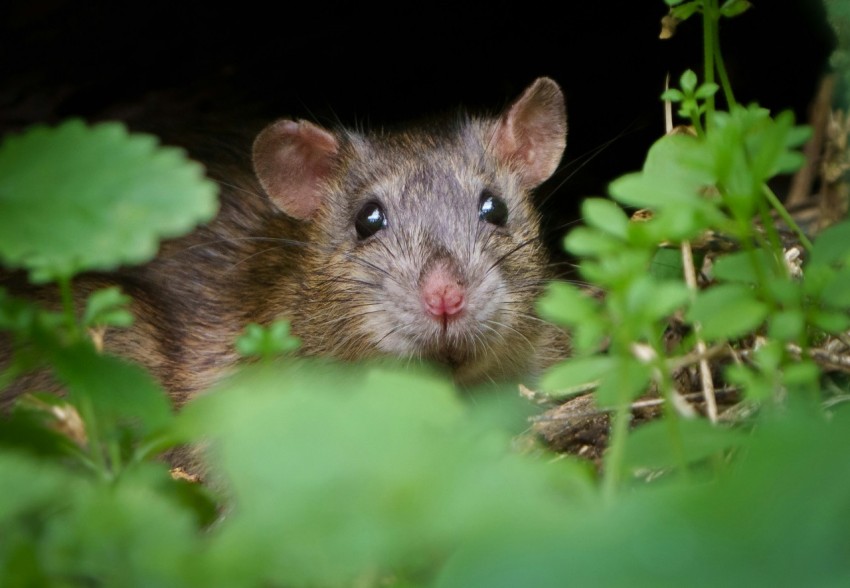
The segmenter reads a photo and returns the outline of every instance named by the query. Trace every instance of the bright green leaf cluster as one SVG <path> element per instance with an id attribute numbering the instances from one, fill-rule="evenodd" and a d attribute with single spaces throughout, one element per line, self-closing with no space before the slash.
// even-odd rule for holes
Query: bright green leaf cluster
<path id="1" fill-rule="evenodd" d="M 243 357 L 259 357 L 268 359 L 281 354 L 289 353 L 298 349 L 301 343 L 299 338 L 290 334 L 290 326 L 288 322 L 283 320 L 278 320 L 266 327 L 253 323 L 247 325 L 243 335 L 236 340 L 236 349 Z"/>

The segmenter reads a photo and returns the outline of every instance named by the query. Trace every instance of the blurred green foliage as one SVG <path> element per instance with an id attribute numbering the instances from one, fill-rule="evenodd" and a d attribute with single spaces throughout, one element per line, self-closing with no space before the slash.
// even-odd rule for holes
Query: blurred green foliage
<path id="1" fill-rule="evenodd" d="M 785 113 L 775 117 L 756 106 L 714 109 L 715 84 L 686 73 L 666 98 L 680 102 L 681 114 L 695 122 L 696 136 L 665 136 L 651 148 L 643 170 L 612 182 L 611 199 L 589 198 L 582 207 L 586 225 L 569 233 L 565 246 L 581 258 L 582 275 L 608 293 L 601 301 L 567 283 L 553 283 L 540 304 L 541 314 L 571 328 L 577 356 L 551 369 L 541 381 L 544 391 L 566 395 L 590 382 L 598 383 L 597 402 L 617 412 L 603 475 L 574 458 L 514 446 L 528 407 L 498 391 L 464 398 L 442 373 L 391 365 L 342 365 L 277 357 L 298 347 L 285 322 L 247 326 L 238 351 L 258 361 L 192 401 L 176 416 L 164 392 L 142 368 L 97 351 L 85 332 L 102 325 L 128 326 L 127 298 L 115 289 L 95 292 L 80 313 L 68 304 L 58 313 L 0 292 L 0 325 L 16 350 L 0 377 L 0 387 L 36 366 L 49 366 L 68 391 L 66 398 L 28 394 L 0 422 L 0 586 L 314 586 L 564 587 L 571 586 L 841 586 L 850 584 L 850 462 L 850 416 L 838 397 L 829 411 L 818 404 L 821 373 L 814 363 L 787 354 L 788 343 L 805 348 L 820 336 L 849 328 L 850 225 L 842 222 L 816 238 L 801 278 L 791 275 L 770 232 L 754 232 L 751 221 L 775 205 L 762 184 L 800 163 L 796 148 L 806 136 Z M 0 259 L 10 267 L 26 269 L 34 281 L 57 281 L 66 299 L 74 273 L 149 260 L 158 240 L 189 230 L 215 213 L 214 188 L 183 154 L 113 124 L 92 127 L 74 121 L 53 129 L 37 128 L 0 146 Z M 765 407 L 746 427 L 718 426 L 671 411 L 670 355 L 660 342 L 672 314 L 700 325 L 704 338 L 728 344 L 757 331 L 766 340 L 749 363 L 730 367 L 727 377 Z M 716 284 L 700 293 L 683 284 L 677 244 L 708 230 L 729 235 L 742 245 L 739 252 L 719 258 L 713 269 Z M 669 402 L 664 418 L 629 432 L 621 426 L 629 401 L 654 384 Z M 203 485 L 172 478 L 158 456 L 183 442 L 192 442 L 206 478 Z M 733 17 L 750 5 L 740 0 L 667 1 L 681 17 Z M 645 223 L 633 223 L 620 205 L 651 208 L 655 214 Z M 19 227 L 37 227 L 36 238 L 21 238 Z"/>

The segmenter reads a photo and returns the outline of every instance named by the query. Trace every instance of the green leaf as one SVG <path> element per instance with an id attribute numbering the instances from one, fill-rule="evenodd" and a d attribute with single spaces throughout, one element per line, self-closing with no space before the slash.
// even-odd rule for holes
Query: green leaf
<path id="1" fill-rule="evenodd" d="M 750 9 L 753 5 L 747 0 L 726 0 L 720 7 L 720 11 L 723 16 L 731 18 L 739 15 Z"/>
<path id="2" fill-rule="evenodd" d="M 608 199 L 596 198 L 588 198 L 582 204 L 582 215 L 587 224 L 615 237 L 622 239 L 626 238 L 628 224 L 629 220 L 625 212 L 616 204 Z"/>
<path id="3" fill-rule="evenodd" d="M 743 364 L 731 364 L 724 371 L 725 376 L 729 382 L 738 386 L 743 390 L 745 398 L 751 400 L 758 402 L 769 400 L 773 395 L 775 389 L 772 380 L 767 378 L 762 374 L 751 368 Z"/>
<path id="4" fill-rule="evenodd" d="M 649 269 L 650 275 L 658 279 L 682 280 L 684 269 L 681 250 L 668 247 L 661 247 L 656 252 L 654 256 Z"/>
<path id="5" fill-rule="evenodd" d="M 724 284 L 699 292 L 687 315 L 689 321 L 702 323 L 702 336 L 707 340 L 735 339 L 753 331 L 762 323 L 768 313 L 768 307 L 757 299 L 753 290 L 738 284 Z"/>
<path id="6" fill-rule="evenodd" d="M 846 265 L 850 257 L 850 221 L 843 221 L 828 228 L 821 232 L 815 240 L 809 264 L 811 266 L 821 266 Z"/>
<path id="7" fill-rule="evenodd" d="M 552 367 L 546 372 L 541 381 L 541 388 L 550 394 L 567 396 L 573 394 L 576 389 L 585 388 L 590 384 L 596 383 L 616 366 L 616 359 L 598 354 L 597 356 L 570 358 Z"/>
<path id="8" fill-rule="evenodd" d="M 515 588 L 519 586 L 558 588 L 570 586 L 630 587 L 816 586 L 820 588 L 846 586 L 850 577 L 846 558 L 850 550 L 850 534 L 846 531 L 850 520 L 850 460 L 845 458 L 850 437 L 847 411 L 839 411 L 834 422 L 818 411 L 792 411 L 761 422 L 752 435 L 742 441 L 743 450 L 734 453 L 732 468 L 721 462 L 710 482 L 699 476 L 646 482 L 598 508 L 585 509 L 565 527 L 540 535 L 537 529 L 510 535 L 492 535 L 451 555 L 434 588 Z M 664 566 L 647 565 L 664 552 Z"/>
<path id="9" fill-rule="evenodd" d="M 702 201 L 706 187 L 714 185 L 715 179 L 712 170 L 711 153 L 705 149 L 702 143 L 695 138 L 687 135 L 666 135 L 654 143 L 648 153 L 643 169 L 640 173 L 627 174 L 613 181 L 609 187 L 610 194 L 621 203 L 631 206 L 661 210 L 668 208 L 702 208 L 706 203 Z"/>
<path id="10" fill-rule="evenodd" d="M 129 425 L 143 434 L 151 433 L 164 427 L 171 422 L 172 414 L 170 403 L 165 393 L 145 370 L 120 358 L 98 353 L 86 340 L 69 347 L 54 347 L 49 350 L 51 362 L 57 378 L 67 386 L 70 400 L 78 407 L 84 407 L 89 405 L 93 408 L 98 427 L 104 431 L 107 438 L 116 439 L 123 428 Z"/>
<path id="11" fill-rule="evenodd" d="M 591 315 L 598 315 L 600 308 L 599 302 L 577 287 L 562 281 L 553 281 L 548 284 L 543 295 L 537 300 L 537 309 L 541 318 L 561 325 L 570 326 L 583 322 Z"/>
<path id="12" fill-rule="evenodd" d="M 829 333 L 836 334 L 842 333 L 850 328 L 850 317 L 847 313 L 824 311 L 814 311 L 808 317 L 811 324 Z"/>
<path id="13" fill-rule="evenodd" d="M 126 308 L 133 300 L 128 296 L 123 294 L 118 286 L 98 290 L 92 293 L 87 300 L 82 323 L 87 327 L 92 327 L 100 325 L 106 326 L 129 327 L 133 321 L 133 314 Z"/>
<path id="14" fill-rule="evenodd" d="M 811 360 L 801 360 L 801 361 L 785 366 L 782 371 L 783 383 L 789 391 L 789 393 L 798 394 L 817 395 L 821 390 L 820 384 L 822 373 L 820 367 Z"/>
<path id="15" fill-rule="evenodd" d="M 825 283 L 821 292 L 821 300 L 828 305 L 834 308 L 850 308 L 850 268 L 834 273 L 829 281 Z"/>
<path id="16" fill-rule="evenodd" d="M 768 320 L 768 333 L 770 337 L 787 342 L 798 342 L 804 333 L 805 325 L 805 318 L 802 312 L 789 310 L 773 313 Z"/>
<path id="17" fill-rule="evenodd" d="M 651 257 L 651 251 L 623 246 L 611 254 L 600 256 L 598 260 L 584 259 L 580 266 L 581 275 L 590 281 L 607 289 L 615 289 L 628 288 L 627 284 L 637 276 L 646 273 Z"/>
<path id="18" fill-rule="evenodd" d="M 615 361 L 610 370 L 602 379 L 599 387 L 596 392 L 595 397 L 600 407 L 615 407 L 631 401 L 647 392 L 652 378 L 652 367 L 641 362 L 632 357 L 626 357 L 614 357 Z"/>
<path id="19" fill-rule="evenodd" d="M 203 167 L 187 159 L 182 149 L 159 147 L 154 136 L 130 133 L 119 123 L 105 123 L 89 127 L 75 119 L 54 128 L 35 127 L 21 135 L 7 138 L 0 148 L 0 261 L 11 267 L 28 269 L 33 282 L 43 282 L 69 276 L 84 270 L 110 270 L 124 264 L 138 264 L 151 259 L 157 251 L 159 240 L 183 234 L 215 214 L 217 186 L 203 177 Z"/>
<path id="20" fill-rule="evenodd" d="M 236 340 L 236 349 L 244 357 L 256 356 L 268 358 L 293 351 L 299 348 L 301 343 L 299 338 L 290 334 L 290 326 L 288 321 L 278 320 L 266 327 L 253 323 L 246 325 L 243 335 Z"/>
<path id="21" fill-rule="evenodd" d="M 691 1 L 672 9 L 671 14 L 676 18 L 682 21 L 686 20 L 692 16 L 700 7 L 700 2 L 696 1 Z"/>
<path id="22" fill-rule="evenodd" d="M 704 83 L 696 90 L 695 97 L 699 99 L 705 99 L 710 97 L 716 94 L 719 89 L 718 85 L 714 83 Z"/>
<path id="23" fill-rule="evenodd" d="M 456 390 L 444 379 L 412 375 L 405 370 L 359 369 L 330 370 L 326 364 L 277 365 L 245 373 L 184 409 L 181 418 L 189 418 L 202 428 L 202 437 L 210 440 L 209 462 L 216 470 L 235 506 L 207 536 L 212 576 L 218 586 L 353 586 L 366 575 L 433 574 L 444 554 L 488 534 L 531 525 L 564 524 L 563 508 L 573 508 L 582 478 L 560 474 L 561 463 L 550 466 L 512 454 L 508 432 L 493 429 L 492 416 L 484 423 L 463 405 Z"/>
<path id="24" fill-rule="evenodd" d="M 717 258 L 714 262 L 712 271 L 715 278 L 726 281 L 753 285 L 757 283 L 755 267 L 769 268 L 777 263 L 772 256 L 772 252 L 762 249 L 755 249 L 751 251 L 743 251 L 728 253 Z"/>
<path id="25" fill-rule="evenodd" d="M 102 484 L 79 489 L 65 507 L 45 520 L 43 536 L 38 543 L 44 566 L 57 581 L 51 585 L 63 585 L 65 578 L 85 578 L 96 586 L 200 586 L 205 584 L 203 566 L 208 565 L 198 528 L 189 510 L 158 488 L 157 484 L 168 485 L 168 471 L 161 467 L 155 469 L 155 476 L 148 471 L 129 476 L 112 485 Z"/>
<path id="26" fill-rule="evenodd" d="M 630 306 L 636 315 L 640 315 L 651 321 L 655 321 L 669 317 L 672 313 L 686 304 L 691 294 L 684 282 L 672 280 L 657 280 L 647 275 L 634 283 L 630 294 Z"/>
<path id="27" fill-rule="evenodd" d="M 571 231 L 565 238 L 564 243 L 567 250 L 577 255 L 584 256 L 595 256 L 606 255 L 621 250 L 625 247 L 624 243 L 611 235 L 598 229 L 586 227 L 577 227 Z"/>
<path id="28" fill-rule="evenodd" d="M 39 311 L 38 307 L 30 301 L 11 296 L 5 289 L 0 288 L 0 330 L 5 330 L 20 333 L 25 333 L 29 331 L 37 319 Z"/>
<path id="29" fill-rule="evenodd" d="M 686 95 L 691 95 L 693 94 L 697 84 L 697 76 L 693 70 L 688 69 L 684 72 L 680 78 L 680 85 L 682 89 Z"/>
<path id="30" fill-rule="evenodd" d="M 657 420 L 641 426 L 629 434 L 624 460 L 627 468 L 634 470 L 646 468 L 655 469 L 670 468 L 703 460 L 740 444 L 745 440 L 745 436 L 739 432 L 728 428 L 713 425 L 703 418 L 677 419 L 675 425 L 667 420 Z"/>
<path id="31" fill-rule="evenodd" d="M 684 98 L 684 94 L 679 90 L 675 88 L 670 88 L 663 92 L 660 98 L 665 101 L 669 101 L 674 103 L 681 102 Z"/>

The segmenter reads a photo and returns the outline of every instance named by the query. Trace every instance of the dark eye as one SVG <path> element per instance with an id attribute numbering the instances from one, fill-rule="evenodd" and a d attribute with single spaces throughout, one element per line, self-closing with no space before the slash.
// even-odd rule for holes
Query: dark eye
<path id="1" fill-rule="evenodd" d="M 497 226 L 505 226 L 508 216 L 508 209 L 506 204 L 502 198 L 485 189 L 482 193 L 479 204 L 479 219 Z"/>
<path id="2" fill-rule="evenodd" d="M 377 202 L 369 202 L 362 207 L 358 212 L 355 218 L 355 228 L 359 239 L 363 240 L 373 235 L 387 226 L 387 219 L 383 208 Z"/>

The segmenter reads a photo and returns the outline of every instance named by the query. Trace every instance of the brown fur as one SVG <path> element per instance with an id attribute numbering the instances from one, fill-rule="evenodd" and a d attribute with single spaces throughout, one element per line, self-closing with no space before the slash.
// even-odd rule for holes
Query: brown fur
<path id="1" fill-rule="evenodd" d="M 566 129 L 562 95 L 553 81 L 539 80 L 499 118 L 458 116 L 442 123 L 427 123 L 401 131 L 367 134 L 344 130 L 332 133 L 303 122 L 268 127 L 254 145 L 254 166 L 260 178 L 251 173 L 247 150 L 236 156 L 207 161 L 209 175 L 222 185 L 221 209 L 216 219 L 185 237 L 163 243 L 158 258 L 141 267 L 124 269 L 108 276 L 82 276 L 74 282 L 80 296 L 97 287 L 116 282 L 133 298 L 134 328 L 107 331 L 105 348 L 143 363 L 165 385 L 178 405 L 220 379 L 238 360 L 233 343 L 246 323 L 290 319 L 294 333 L 303 340 L 302 354 L 352 360 L 388 356 L 436 361 L 450 366 L 459 384 L 533 375 L 566 353 L 564 334 L 536 317 L 533 303 L 549 276 L 530 190 L 552 174 L 563 152 Z M 445 329 L 422 315 L 418 289 L 424 273 L 437 262 L 453 269 L 468 295 L 468 312 Z M 363 203 L 380 200 L 388 216 L 388 228 L 367 239 L 359 240 L 352 221 Z M 508 224 L 499 228 L 478 219 L 479 196 L 485 188 L 504 198 L 509 210 Z M 32 378 L 19 381 L 5 396 L 5 402 L 35 382 Z M 8 275 L 4 280 L 15 292 L 34 294 Z M 283 158 L 289 168 L 274 176 L 273 158 Z"/>

